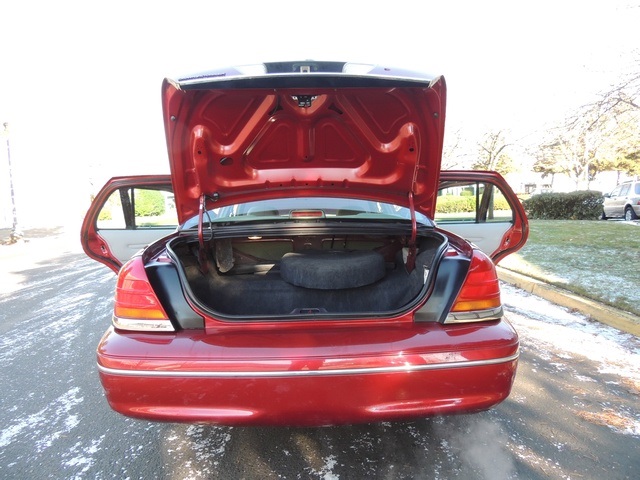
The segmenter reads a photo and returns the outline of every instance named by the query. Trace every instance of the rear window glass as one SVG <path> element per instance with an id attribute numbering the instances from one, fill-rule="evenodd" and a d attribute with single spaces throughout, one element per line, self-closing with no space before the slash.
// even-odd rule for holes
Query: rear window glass
<path id="1" fill-rule="evenodd" d="M 355 219 L 360 220 L 410 220 L 411 216 L 408 208 L 401 206 L 380 202 L 365 200 L 329 197 L 306 197 L 304 198 L 288 198 L 274 199 L 237 204 L 214 209 L 208 211 L 205 221 L 218 222 L 236 222 L 253 221 L 262 219 L 275 220 L 283 220 L 316 219 L 321 218 L 335 220 Z M 432 225 L 428 218 L 420 213 L 416 212 L 416 222 L 428 225 Z M 190 228 L 196 226 L 199 218 L 194 217 L 184 224 L 183 228 Z"/>

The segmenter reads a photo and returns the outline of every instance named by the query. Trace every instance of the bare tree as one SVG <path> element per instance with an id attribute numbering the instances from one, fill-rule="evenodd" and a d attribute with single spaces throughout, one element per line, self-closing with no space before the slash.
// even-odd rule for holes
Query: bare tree
<path id="1" fill-rule="evenodd" d="M 537 160 L 532 169 L 544 175 L 563 173 L 571 177 L 575 183 L 577 189 L 583 187 L 589 188 L 590 182 L 594 180 L 597 174 L 603 171 L 624 171 L 630 173 L 640 170 L 638 163 L 638 156 L 640 132 L 639 123 L 640 110 L 604 105 L 598 101 L 579 108 L 558 127 L 549 131 L 548 139 L 541 144 L 536 154 Z"/>
<path id="2" fill-rule="evenodd" d="M 585 184 L 587 188 L 592 178 L 589 174 L 591 165 L 595 161 L 597 149 L 600 143 L 594 135 L 597 131 L 596 126 L 591 124 L 589 119 L 576 115 L 561 126 L 550 131 L 551 137 L 540 146 L 537 160 L 533 167 L 534 171 L 549 173 L 564 173 L 574 180 L 576 190 L 580 188 L 581 183 Z"/>
<path id="3" fill-rule="evenodd" d="M 445 141 L 443 148 L 442 163 L 442 169 L 445 170 L 468 168 L 468 155 L 465 151 L 464 143 L 461 132 L 459 129 L 450 134 L 446 134 Z"/>
<path id="4" fill-rule="evenodd" d="M 581 109 L 591 112 L 589 129 L 598 130 L 605 140 L 601 154 L 594 164 L 597 171 L 614 170 L 632 175 L 640 175 L 640 53 L 631 73 L 607 90 L 600 94 L 599 99 Z"/>
<path id="5" fill-rule="evenodd" d="M 554 179 L 556 174 L 565 173 L 561 162 L 559 162 L 554 148 L 550 145 L 542 145 L 535 154 L 536 160 L 532 168 L 534 172 L 542 174 L 543 179 L 549 176 L 551 177 L 550 184 L 551 188 L 553 188 Z"/>
<path id="6" fill-rule="evenodd" d="M 600 99 L 596 102 L 600 107 L 603 114 L 618 114 L 625 111 L 632 110 L 640 110 L 640 52 L 632 69 L 632 73 L 627 75 L 609 89 L 605 91 L 600 95 Z"/>
<path id="7" fill-rule="evenodd" d="M 617 84 L 600 94 L 597 100 L 578 108 L 560 125 L 548 131 L 546 138 L 539 145 L 534 155 L 536 159 L 532 170 L 546 176 L 551 175 L 552 181 L 555 175 L 560 173 L 571 176 L 577 188 L 588 187 L 600 171 L 616 171 L 632 175 L 640 175 L 640 54 L 631 75 L 626 76 Z"/>
<path id="8" fill-rule="evenodd" d="M 594 163 L 595 168 L 599 171 L 614 171 L 623 172 L 629 175 L 640 175 L 640 110 L 630 110 L 611 117 L 600 126 L 604 139 L 600 154 Z"/>
<path id="9" fill-rule="evenodd" d="M 504 175 L 514 170 L 514 164 L 512 158 L 504 150 L 512 144 L 506 142 L 504 132 L 501 130 L 487 132 L 484 136 L 482 142 L 478 143 L 478 159 L 473 163 L 472 168 L 478 170 L 494 170 Z"/>

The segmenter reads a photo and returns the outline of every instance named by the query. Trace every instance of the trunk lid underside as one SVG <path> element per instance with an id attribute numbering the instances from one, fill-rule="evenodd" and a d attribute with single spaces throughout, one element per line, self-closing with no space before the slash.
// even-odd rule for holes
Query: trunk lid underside
<path id="1" fill-rule="evenodd" d="M 299 73 L 285 78 L 265 75 L 249 79 L 234 80 L 222 74 L 201 80 L 165 80 L 163 87 L 163 104 L 167 142 L 178 214 L 181 223 L 196 214 L 203 195 L 215 198 L 220 206 L 243 202 L 282 197 L 329 196 L 369 199 L 407 206 L 411 194 L 417 210 L 432 218 L 440 166 L 444 125 L 446 88 L 443 77 L 431 78 L 417 77 L 410 80 L 376 76 L 350 76 L 339 72 L 329 76 Z"/>

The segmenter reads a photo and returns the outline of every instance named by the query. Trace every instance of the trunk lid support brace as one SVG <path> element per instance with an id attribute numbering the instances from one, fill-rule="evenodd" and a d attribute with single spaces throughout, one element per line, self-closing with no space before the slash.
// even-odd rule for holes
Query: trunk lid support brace
<path id="1" fill-rule="evenodd" d="M 411 218 L 411 224 L 412 228 L 411 235 L 410 239 L 408 243 L 408 253 L 405 264 L 406 269 L 409 273 L 413 271 L 415 267 L 416 255 L 417 224 L 415 210 L 414 200 L 412 191 L 411 193 L 410 191 L 408 196 Z"/>
<path id="2" fill-rule="evenodd" d="M 199 244 L 198 255 L 198 259 L 200 271 L 204 274 L 208 273 L 208 268 L 207 257 L 209 249 L 204 237 L 204 216 L 207 210 L 206 209 L 207 200 L 217 201 L 219 197 L 219 193 L 215 193 L 211 196 L 204 194 L 201 195 L 199 203 L 198 224 L 198 238 Z M 211 222 L 209 222 L 211 233 L 209 240 L 213 237 L 213 234 Z"/>

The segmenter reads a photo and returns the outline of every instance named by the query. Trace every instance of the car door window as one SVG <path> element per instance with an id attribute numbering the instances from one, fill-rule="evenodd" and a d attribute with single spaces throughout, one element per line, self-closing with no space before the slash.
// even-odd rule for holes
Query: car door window
<path id="1" fill-rule="evenodd" d="M 630 184 L 625 184 L 627 185 L 622 185 L 619 195 L 622 196 L 626 196 L 628 193 L 630 188 Z"/>
<path id="2" fill-rule="evenodd" d="M 178 221 L 173 192 L 169 186 L 153 185 L 144 187 L 132 186 L 123 186 L 112 191 L 100 209 L 95 222 L 96 232 L 108 246 L 107 252 L 117 263 L 122 264 L 137 252 L 154 241 L 175 231 Z"/>
<path id="3" fill-rule="evenodd" d="M 435 219 L 438 224 L 457 223 L 474 223 L 509 222 L 513 221 L 513 212 L 508 202 L 500 190 L 492 184 L 481 182 L 442 182 L 439 188 L 435 214 Z"/>
<path id="4" fill-rule="evenodd" d="M 619 196 L 621 188 L 622 187 L 617 187 L 610 193 L 610 197 L 615 197 Z"/>
<path id="5" fill-rule="evenodd" d="M 99 230 L 122 229 L 156 229 L 176 226 L 178 222 L 173 193 L 159 188 L 127 188 L 119 188 L 111 194 L 99 214 L 96 225 Z"/>

